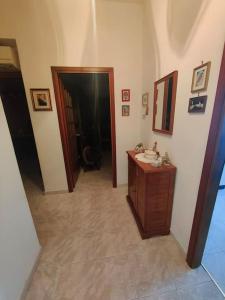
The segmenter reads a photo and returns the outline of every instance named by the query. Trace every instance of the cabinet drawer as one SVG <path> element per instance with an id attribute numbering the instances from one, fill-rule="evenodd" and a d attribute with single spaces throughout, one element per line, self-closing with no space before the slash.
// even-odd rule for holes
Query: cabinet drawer
<path id="1" fill-rule="evenodd" d="M 147 230 L 153 229 L 159 227 L 165 226 L 167 221 L 168 207 L 169 197 L 170 177 L 170 173 L 156 173 L 148 175 L 147 184 L 147 193 L 146 197 L 147 201 L 147 208 L 146 212 L 148 217 L 146 220 L 146 226 Z"/>

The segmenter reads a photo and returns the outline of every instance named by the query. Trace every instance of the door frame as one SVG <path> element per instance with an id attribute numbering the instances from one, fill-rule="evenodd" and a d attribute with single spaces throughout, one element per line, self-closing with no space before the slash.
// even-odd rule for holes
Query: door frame
<path id="1" fill-rule="evenodd" d="M 211 122 L 205 156 L 203 166 L 199 189 L 194 217 L 191 234 L 187 256 L 186 260 L 190 267 L 193 268 L 200 266 L 206 242 L 217 194 L 225 160 L 225 86 L 225 45 L 224 47 L 217 88 L 215 100 Z"/>
<path id="2" fill-rule="evenodd" d="M 61 95 L 59 75 L 63 73 L 71 74 L 76 73 L 88 73 L 95 74 L 93 73 L 102 74 L 108 74 L 109 78 L 110 105 L 110 111 L 111 133 L 111 138 L 112 160 L 112 183 L 114 188 L 117 187 L 117 179 L 116 156 L 116 140 L 115 117 L 115 110 L 114 87 L 114 69 L 110 67 L 70 67 L 56 66 L 52 66 L 51 68 L 56 102 L 60 131 L 63 150 L 65 166 L 67 178 L 69 192 L 72 192 L 74 187 L 74 181 L 70 166 L 69 150 L 68 135 L 66 123 L 66 117 L 63 103 L 63 99 Z"/>

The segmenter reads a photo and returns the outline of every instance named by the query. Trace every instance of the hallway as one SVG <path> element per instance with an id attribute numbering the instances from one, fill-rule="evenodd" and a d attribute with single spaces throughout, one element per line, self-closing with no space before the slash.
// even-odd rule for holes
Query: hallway
<path id="1" fill-rule="evenodd" d="M 79 177 L 75 192 L 64 194 L 52 194 L 44 195 L 29 181 L 25 180 L 26 191 L 40 242 L 43 247 L 39 263 L 25 300 L 127 300 L 136 299 L 148 300 L 205 299 L 224 299 L 203 268 L 192 270 L 187 267 L 183 253 L 172 236 L 159 237 L 146 240 L 141 239 L 126 201 L 127 186 L 122 186 L 117 189 L 112 189 L 111 179 L 106 168 L 99 171 L 81 173 Z"/>

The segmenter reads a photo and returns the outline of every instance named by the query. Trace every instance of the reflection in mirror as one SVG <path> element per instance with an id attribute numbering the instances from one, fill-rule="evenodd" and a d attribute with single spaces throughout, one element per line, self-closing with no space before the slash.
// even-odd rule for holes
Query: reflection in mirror
<path id="1" fill-rule="evenodd" d="M 154 100 L 153 123 L 153 131 L 155 131 L 167 134 L 172 134 L 173 128 L 173 123 L 175 107 L 176 92 L 177 80 L 177 71 L 170 74 L 155 82 L 154 91 Z"/>
<path id="2" fill-rule="evenodd" d="M 155 120 L 155 127 L 159 129 L 161 129 L 163 116 L 163 110 L 164 96 L 165 82 L 163 81 L 157 85 L 157 112 Z"/>

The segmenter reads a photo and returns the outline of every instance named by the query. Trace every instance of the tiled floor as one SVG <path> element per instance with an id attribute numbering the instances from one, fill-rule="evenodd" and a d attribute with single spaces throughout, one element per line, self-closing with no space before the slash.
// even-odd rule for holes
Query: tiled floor
<path id="1" fill-rule="evenodd" d="M 218 193 L 214 210 L 210 227 L 206 245 L 202 262 L 203 265 L 211 275 L 225 294 L 225 190 L 219 190 Z"/>
<path id="2" fill-rule="evenodd" d="M 129 300 L 133 299 L 144 300 L 175 300 L 180 299 L 184 300 L 201 299 L 219 300 L 223 297 L 202 267 L 193 271 L 187 267 L 184 255 L 172 236 L 158 237 L 146 240 L 141 239 L 126 201 L 127 186 L 112 189 L 110 178 L 107 171 L 81 173 L 75 192 L 70 194 L 52 195 L 42 195 L 38 189 L 27 179 L 25 183 L 32 213 L 43 249 L 40 261 L 25 300 Z"/>

